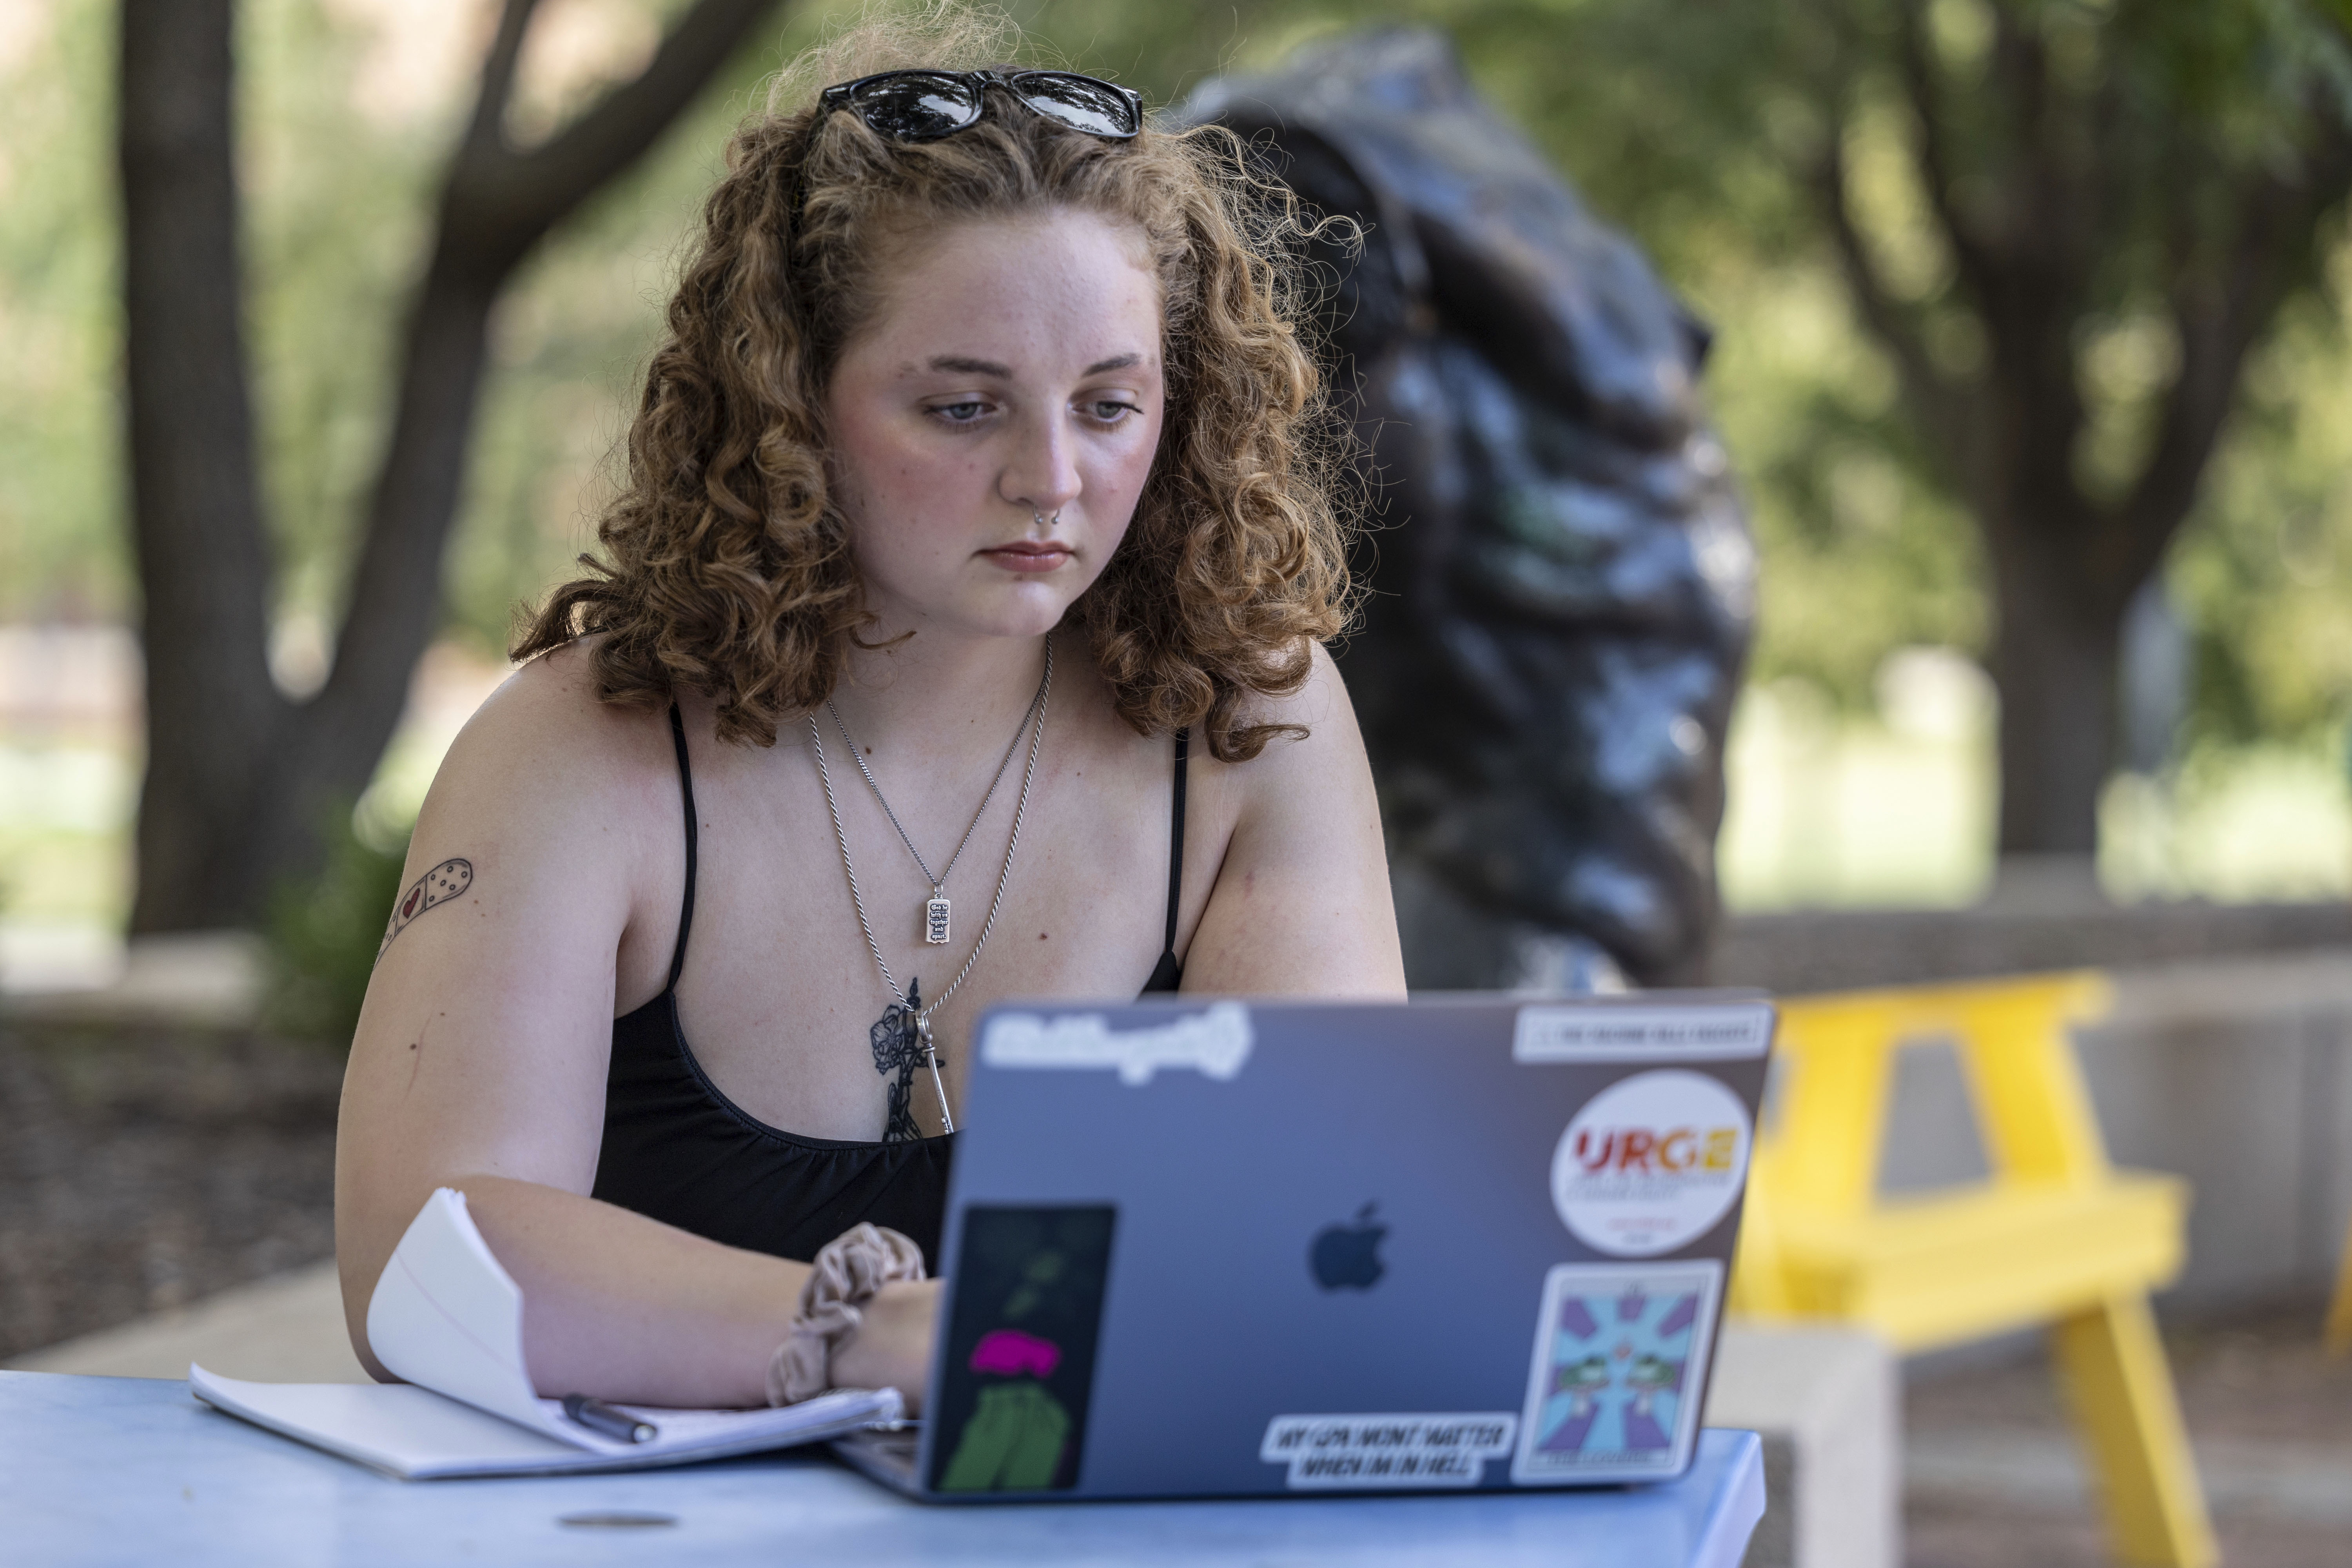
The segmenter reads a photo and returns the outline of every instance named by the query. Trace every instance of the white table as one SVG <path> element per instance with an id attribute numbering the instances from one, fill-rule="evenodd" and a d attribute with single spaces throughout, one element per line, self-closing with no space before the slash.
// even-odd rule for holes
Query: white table
<path id="1" fill-rule="evenodd" d="M 1171 1568 L 1244 1563 L 1590 1568 L 1737 1568 L 1764 1501 L 1759 1440 L 1750 1432 L 1706 1430 L 1692 1471 L 1676 1484 L 1596 1491 L 1251 1501 L 945 1508 L 908 1502 L 821 1457 L 800 1453 L 625 1475 L 415 1483 L 394 1481 L 199 1405 L 181 1383 L 0 1371 L 0 1558 L 13 1568 L 126 1564 L 198 1568 L 373 1568 L 398 1563 L 742 1565 L 1113 1564 Z"/>

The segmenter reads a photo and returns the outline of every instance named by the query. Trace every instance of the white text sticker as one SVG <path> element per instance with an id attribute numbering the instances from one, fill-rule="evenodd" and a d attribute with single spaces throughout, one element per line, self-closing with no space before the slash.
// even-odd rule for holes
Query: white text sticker
<path id="1" fill-rule="evenodd" d="M 1029 1014 L 1006 1014 L 991 1020 L 982 1045 L 982 1060 L 991 1067 L 1032 1068 L 1115 1069 L 1124 1084 L 1144 1086 L 1160 1068 L 1192 1068 L 1216 1080 L 1231 1080 L 1249 1057 L 1255 1038 L 1246 1007 L 1239 1002 L 1221 1002 L 1168 1023 L 1113 1031 L 1100 1014 L 1067 1015 L 1051 1019 Z"/>
<path id="2" fill-rule="evenodd" d="M 1633 1061 L 1717 1060 L 1763 1055 L 1772 1034 L 1773 1012 L 1769 1003 L 1750 1003 L 1672 1005 L 1526 1005 L 1517 1011 L 1513 1043 L 1513 1059 L 1525 1063 L 1601 1063 Z"/>
<path id="3" fill-rule="evenodd" d="M 1486 1460 L 1510 1454 L 1518 1420 L 1511 1412 L 1429 1415 L 1280 1415 L 1270 1422 L 1260 1448 L 1263 1462 L 1288 1464 L 1287 1486 L 1293 1489 L 1472 1487 L 1481 1479 Z"/>

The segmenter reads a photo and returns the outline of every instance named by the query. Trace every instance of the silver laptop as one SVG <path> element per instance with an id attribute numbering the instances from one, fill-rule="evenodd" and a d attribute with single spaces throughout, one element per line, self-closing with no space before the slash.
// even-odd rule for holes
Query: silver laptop
<path id="1" fill-rule="evenodd" d="M 950 1282 L 921 1422 L 845 1439 L 836 1451 L 876 1479 L 931 1500 L 1254 1496 L 1360 1490 L 1544 1488 L 1673 1479 L 1690 1464 L 1735 1239 L 1775 1014 L 1757 993 L 1652 993 L 1575 1002 L 1438 994 L 1401 1005 L 1340 1005 L 1187 999 L 1106 1006 L 1004 1004 L 983 1016 L 950 1194 L 940 1271 Z"/>

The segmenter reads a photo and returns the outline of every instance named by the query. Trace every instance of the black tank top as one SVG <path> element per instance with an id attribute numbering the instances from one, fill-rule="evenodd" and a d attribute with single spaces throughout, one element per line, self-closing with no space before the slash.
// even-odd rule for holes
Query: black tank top
<path id="1" fill-rule="evenodd" d="M 685 808 L 686 870 L 684 900 L 667 987 L 658 996 L 614 1022 L 602 1147 L 592 1195 L 727 1245 L 804 1262 L 844 1231 L 865 1220 L 907 1234 L 936 1269 L 954 1134 L 898 1143 L 809 1138 L 767 1125 L 736 1105 L 708 1078 L 683 1036 L 676 995 L 694 908 L 698 831 L 682 717 L 674 706 L 670 715 Z M 1168 904 L 1163 951 L 1144 993 L 1176 991 L 1182 974 L 1174 949 L 1181 888 L 1189 731 L 1175 734 Z"/>

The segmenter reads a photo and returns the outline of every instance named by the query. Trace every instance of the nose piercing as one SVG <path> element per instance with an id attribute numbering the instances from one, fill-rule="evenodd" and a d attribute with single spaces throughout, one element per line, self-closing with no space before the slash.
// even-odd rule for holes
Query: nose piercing
<path id="1" fill-rule="evenodd" d="M 1059 523 L 1059 510 L 1049 519 L 1033 507 L 1033 519 L 1041 530 L 1049 530 Z"/>

